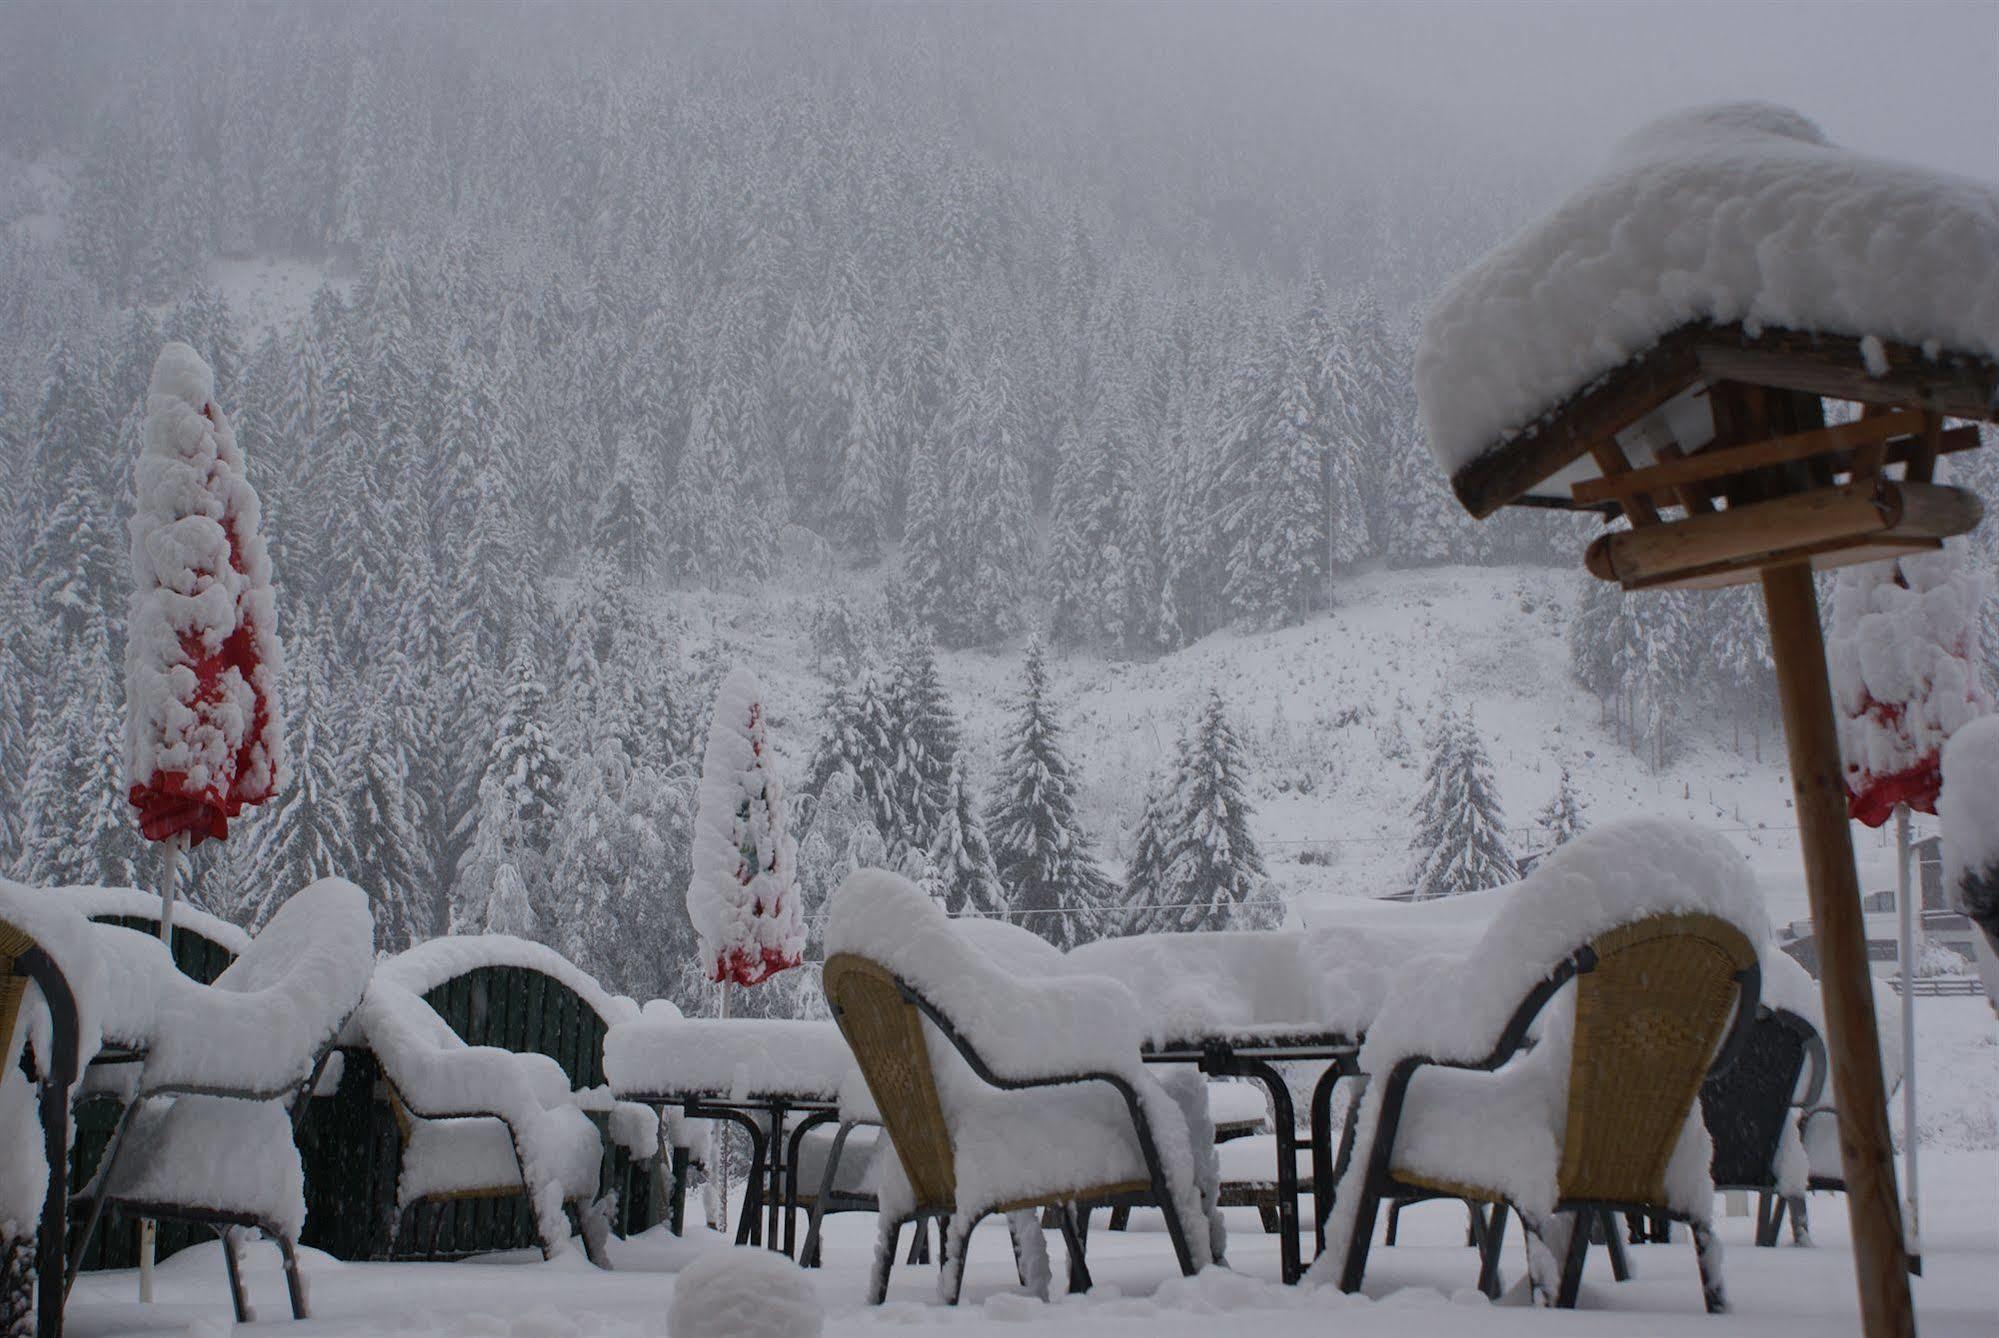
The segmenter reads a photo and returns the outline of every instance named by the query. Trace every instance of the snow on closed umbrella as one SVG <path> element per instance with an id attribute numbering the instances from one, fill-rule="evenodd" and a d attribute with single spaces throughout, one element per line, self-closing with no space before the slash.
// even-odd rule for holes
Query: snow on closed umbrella
<path id="1" fill-rule="evenodd" d="M 795 889 L 795 843 L 788 833 L 782 787 L 773 770 L 759 683 L 754 673 L 740 667 L 727 675 L 718 692 L 704 757 L 696 815 L 687 903 L 708 978 L 724 984 L 754 985 L 801 962 L 806 933 Z"/>
<path id="2" fill-rule="evenodd" d="M 728 1017 L 731 984 L 754 985 L 801 963 L 806 936 L 795 884 L 796 845 L 788 833 L 782 786 L 774 772 L 759 681 L 750 670 L 738 667 L 725 678 L 718 691 L 705 751 L 697 804 L 687 905 L 699 942 L 705 975 L 719 983 L 718 1016 Z M 721 1125 L 719 1198 L 726 1215 L 728 1123 Z"/>
<path id="3" fill-rule="evenodd" d="M 1830 681 L 1839 713 L 1840 742 L 1850 817 L 1874 828 L 1896 817 L 1902 1027 L 1906 1228 L 1910 1256 L 1919 1260 L 1919 1186 L 1913 982 L 1922 934 L 1910 886 L 1910 810 L 1936 814 L 1945 744 L 1957 730 L 1992 709 L 1981 679 L 1978 628 L 1984 580 L 1964 566 L 1959 549 L 1947 548 L 1841 570 L 1836 588 L 1827 647 Z"/>
<path id="4" fill-rule="evenodd" d="M 130 528 L 135 582 L 128 621 L 126 765 L 130 797 L 146 839 L 167 843 L 168 867 L 163 894 L 160 937 L 168 938 L 179 856 L 190 845 L 227 836 L 229 819 L 273 796 L 283 778 L 283 729 L 276 689 L 282 671 L 269 558 L 259 531 L 260 507 L 227 418 L 213 400 L 213 373 L 192 347 L 176 341 L 163 347 L 152 371 L 142 445 L 136 466 L 136 509 Z"/>

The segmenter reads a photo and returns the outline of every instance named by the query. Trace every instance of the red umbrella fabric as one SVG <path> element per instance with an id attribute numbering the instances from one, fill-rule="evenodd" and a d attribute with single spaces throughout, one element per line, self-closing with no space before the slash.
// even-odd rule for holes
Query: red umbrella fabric
<path id="1" fill-rule="evenodd" d="M 137 504 L 130 530 L 135 581 L 128 622 L 126 763 L 129 793 L 145 837 L 158 842 L 186 832 L 190 845 L 227 836 L 227 820 L 274 795 L 284 779 L 283 728 L 277 689 L 283 672 L 269 557 L 259 530 L 261 509 L 227 418 L 214 402 L 213 372 L 191 346 L 176 341 L 163 347 L 152 372 L 144 434 L 136 471 Z"/>
<path id="2" fill-rule="evenodd" d="M 1918 812 L 1934 813 L 1941 784 L 1940 758 L 1945 742 L 1959 728 L 1992 709 L 1981 679 L 1979 622 L 1985 584 L 1953 548 L 1843 569 L 1835 589 L 1832 625 L 1827 637 L 1830 674 L 1841 717 L 1840 731 L 1850 816 L 1873 828 L 1883 825 L 1901 803 Z"/>

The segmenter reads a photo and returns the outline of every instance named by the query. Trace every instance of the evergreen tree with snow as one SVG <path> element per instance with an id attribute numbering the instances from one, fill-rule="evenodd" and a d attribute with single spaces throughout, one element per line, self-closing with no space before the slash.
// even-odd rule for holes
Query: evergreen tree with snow
<path id="1" fill-rule="evenodd" d="M 907 829 L 899 834 L 914 848 L 928 849 L 933 844 L 949 800 L 950 776 L 962 746 L 959 725 L 941 681 L 933 642 L 920 631 L 904 643 L 890 676 L 884 702 L 895 739 L 895 752 L 898 756 L 896 817 Z"/>
<path id="2" fill-rule="evenodd" d="M 936 895 L 950 915 L 1003 916 L 1008 901 L 984 826 L 977 811 L 965 774 L 964 755 L 954 754 L 946 784 L 944 804 L 927 854 Z"/>
<path id="3" fill-rule="evenodd" d="M 1028 648 L 1022 687 L 987 811 L 986 826 L 1008 904 L 1007 916 L 1064 949 L 1099 936 L 1107 929 L 1114 889 L 1097 864 L 1075 812 L 1077 785 L 1048 696 L 1048 682 L 1042 647 L 1037 639 Z"/>
<path id="4" fill-rule="evenodd" d="M 1419 900 L 1500 886 L 1517 879 L 1519 873 L 1505 842 L 1502 812 L 1495 792 L 1490 763 L 1470 715 L 1461 716 L 1447 703 L 1432 740 L 1432 756 L 1426 769 L 1417 832 L 1412 842 L 1414 896 Z"/>
<path id="5" fill-rule="evenodd" d="M 377 948 L 393 953 L 430 937 L 437 923 L 436 886 L 424 865 L 420 800 L 410 791 L 410 759 L 415 742 L 415 723 L 402 684 L 392 681 L 362 706 L 336 770 L 349 784 L 344 800 L 355 877 L 372 898 Z"/>
<path id="6" fill-rule="evenodd" d="M 661 544 L 660 527 L 649 475 L 640 466 L 635 438 L 628 432 L 619 436 L 613 455 L 613 468 L 600 496 L 591 529 L 591 550 L 597 559 L 609 565 L 629 581 L 641 581 L 652 573 Z"/>
<path id="7" fill-rule="evenodd" d="M 1583 815 L 1587 806 L 1582 800 L 1575 789 L 1569 769 L 1565 766 L 1561 770 L 1556 792 L 1538 816 L 1538 824 L 1548 836 L 1551 846 L 1558 847 L 1568 842 L 1584 831 L 1588 825 Z"/>
<path id="8" fill-rule="evenodd" d="M 500 863 L 513 863 L 539 907 L 548 904 L 547 862 L 561 813 L 562 766 L 545 719 L 547 698 L 532 656 L 524 651 L 516 653 L 506 689 L 503 708 L 480 784 L 470 839 L 457 871 L 452 920 L 455 926 L 473 923 L 486 902 Z"/>
<path id="9" fill-rule="evenodd" d="M 1133 896 L 1134 911 L 1126 932 L 1181 932 L 1204 929 L 1273 927 L 1276 918 L 1264 890 L 1267 871 L 1248 825 L 1252 810 L 1243 789 L 1243 756 L 1218 689 L 1212 691 L 1180 744 L 1174 775 L 1168 790 L 1150 805 L 1142 828 L 1150 826 L 1152 850 L 1142 848 L 1148 836 L 1141 830 L 1141 848 L 1135 860 L 1140 878 L 1152 884 L 1143 901 Z"/>
<path id="10" fill-rule="evenodd" d="M 22 790 L 21 868 L 28 881 L 47 884 L 135 885 L 143 858 L 142 842 L 125 797 L 122 700 L 112 668 L 102 617 L 92 616 L 58 654 L 58 670 L 65 693 L 42 711 L 25 762 Z"/>
<path id="11" fill-rule="evenodd" d="M 537 940 L 539 926 L 525 883 L 514 865 L 503 862 L 498 867 L 478 927 L 480 932 Z"/>
<path id="12" fill-rule="evenodd" d="M 290 895 L 316 879 L 329 876 L 367 876 L 353 856 L 345 780 L 339 763 L 343 749 L 337 726 L 340 700 L 327 679 L 324 643 L 303 627 L 287 657 L 286 727 L 290 774 L 288 785 L 253 828 L 247 898 L 241 910 L 246 924 L 262 924 Z"/>

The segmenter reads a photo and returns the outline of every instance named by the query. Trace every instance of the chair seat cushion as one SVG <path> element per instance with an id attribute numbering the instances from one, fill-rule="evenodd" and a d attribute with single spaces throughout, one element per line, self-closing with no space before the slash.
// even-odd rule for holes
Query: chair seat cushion
<path id="1" fill-rule="evenodd" d="M 1552 1061 L 1567 1061 L 1567 1046 L 1543 1046 L 1495 1072 L 1423 1066 L 1411 1079 L 1391 1163 L 1396 1178 L 1433 1187 L 1471 1187 L 1531 1208 L 1552 1208 L 1566 1117 L 1566 1074 Z"/>
<path id="2" fill-rule="evenodd" d="M 297 1239 L 305 1218 L 302 1168 L 288 1113 L 276 1102 L 189 1095 L 146 1100 L 136 1113 L 118 1154 L 107 1193 L 113 1200 L 226 1214 L 254 1221 Z"/>
<path id="3" fill-rule="evenodd" d="M 404 1151 L 400 1195 L 405 1204 L 424 1198 L 523 1188 L 520 1169 L 506 1124 L 496 1117 L 437 1120 L 413 1120 Z M 535 1167 L 544 1183 L 561 1185 L 563 1201 L 587 1200 L 596 1197 L 603 1146 L 595 1126 L 579 1109 L 565 1107 L 546 1111 L 523 1129 L 521 1155 Z"/>

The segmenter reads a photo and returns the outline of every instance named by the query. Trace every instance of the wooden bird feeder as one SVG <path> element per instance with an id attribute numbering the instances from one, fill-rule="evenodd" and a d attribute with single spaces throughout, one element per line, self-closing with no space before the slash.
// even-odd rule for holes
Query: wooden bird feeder
<path id="1" fill-rule="evenodd" d="M 1937 458 L 1979 445 L 1977 428 L 1946 426 L 1946 418 L 1999 421 L 1999 364 L 1984 356 L 1768 328 L 1759 331 L 1702 322 L 1683 326 L 1454 472 L 1452 488 L 1476 517 L 1510 504 L 1593 510 L 1631 522 L 1594 540 L 1585 557 L 1591 574 L 1633 590 L 1718 587 L 1760 580 L 1768 614 L 1813 915 L 1821 950 L 1821 977 L 1863 1320 L 1869 1336 L 1914 1333 L 1861 907 L 1813 571 L 1934 548 L 1977 525 L 1983 511 L 1975 494 L 1934 481 Z M 1835 425 L 1828 425 L 1827 400 L 1860 406 Z"/>

